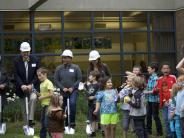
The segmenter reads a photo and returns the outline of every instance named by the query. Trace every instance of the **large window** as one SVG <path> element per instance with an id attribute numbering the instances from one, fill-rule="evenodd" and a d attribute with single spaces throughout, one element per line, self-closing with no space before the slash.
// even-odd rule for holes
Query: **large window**
<path id="1" fill-rule="evenodd" d="M 170 62 L 174 71 L 176 57 L 175 48 L 175 39 L 174 12 L 167 12 L 125 11 L 120 12 L 116 11 L 95 11 L 91 12 L 87 11 L 37 11 L 35 12 L 16 11 L 12 12 L 0 12 L 1 16 L 0 25 L 1 33 L 0 41 L 1 53 L 5 60 L 3 61 L 8 72 L 12 72 L 12 64 L 9 58 L 10 57 L 14 58 L 19 52 L 19 46 L 22 41 L 26 41 L 30 42 L 32 49 L 32 54 L 38 56 L 41 62 L 41 65 L 47 67 L 50 71 L 52 76 L 57 65 L 61 64 L 61 59 L 60 55 L 63 49 L 71 49 L 74 55 L 73 62 L 79 65 L 83 74 L 83 80 L 86 80 L 86 71 L 89 65 L 88 57 L 91 50 L 95 49 L 100 52 L 102 61 L 108 65 L 112 73 L 113 80 L 116 86 L 121 84 L 122 76 L 126 70 L 132 70 L 133 65 L 142 65 L 145 74 L 146 72 L 146 67 L 150 62 L 155 61 L 160 63 L 164 61 Z"/>

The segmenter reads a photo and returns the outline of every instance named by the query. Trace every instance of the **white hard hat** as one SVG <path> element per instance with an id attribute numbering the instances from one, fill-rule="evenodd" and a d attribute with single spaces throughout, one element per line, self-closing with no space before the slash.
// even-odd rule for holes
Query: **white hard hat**
<path id="1" fill-rule="evenodd" d="M 25 52 L 26 52 L 31 50 L 30 44 L 27 42 L 22 42 L 20 46 L 20 51 Z"/>
<path id="2" fill-rule="evenodd" d="M 89 61 L 92 61 L 97 59 L 100 58 L 100 55 L 98 51 L 94 50 L 92 50 L 89 54 Z"/>
<path id="3" fill-rule="evenodd" d="M 64 50 L 61 56 L 66 56 L 73 57 L 73 54 L 71 50 L 65 49 L 67 50 Z"/>

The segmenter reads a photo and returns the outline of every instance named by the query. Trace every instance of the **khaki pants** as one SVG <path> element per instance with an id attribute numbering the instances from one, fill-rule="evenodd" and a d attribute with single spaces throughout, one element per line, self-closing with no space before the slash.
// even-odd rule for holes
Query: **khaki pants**
<path id="1" fill-rule="evenodd" d="M 32 93 L 29 94 L 28 99 L 28 106 L 29 110 L 28 108 L 29 114 L 29 120 L 34 120 L 34 113 L 36 108 L 37 96 L 36 94 L 32 92 Z M 25 98 L 20 98 L 21 104 L 21 108 L 23 117 L 25 124 L 27 122 L 26 117 L 26 103 Z"/>

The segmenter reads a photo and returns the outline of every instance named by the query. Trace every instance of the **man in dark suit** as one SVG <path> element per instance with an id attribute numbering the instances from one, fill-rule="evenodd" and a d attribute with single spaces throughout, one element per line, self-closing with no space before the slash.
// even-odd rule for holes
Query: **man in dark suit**
<path id="1" fill-rule="evenodd" d="M 26 116 L 25 97 L 28 96 L 29 102 L 29 126 L 32 127 L 34 126 L 34 114 L 36 105 L 37 97 L 36 93 L 33 92 L 33 87 L 37 89 L 38 91 L 39 87 L 39 83 L 36 72 L 39 67 L 39 63 L 37 59 L 34 57 L 30 55 L 31 48 L 29 43 L 27 42 L 22 42 L 20 46 L 20 48 L 21 54 L 15 59 L 14 64 L 14 75 L 16 83 L 16 95 L 20 97 L 21 101 L 21 105 L 24 118 L 24 121 L 26 121 Z"/>

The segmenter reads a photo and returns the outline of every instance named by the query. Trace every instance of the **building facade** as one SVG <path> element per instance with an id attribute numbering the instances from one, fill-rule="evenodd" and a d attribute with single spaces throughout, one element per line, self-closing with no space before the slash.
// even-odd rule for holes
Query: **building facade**
<path id="1" fill-rule="evenodd" d="M 102 56 L 102 61 L 108 64 L 111 70 L 115 84 L 119 85 L 126 70 L 131 70 L 134 65 L 141 65 L 143 68 L 143 72 L 146 72 L 146 66 L 151 62 L 155 61 L 160 63 L 164 61 L 167 61 L 171 63 L 173 73 L 178 60 L 179 60 L 183 57 L 184 47 L 184 31 L 183 27 L 184 19 L 184 10 L 182 10 L 183 0 L 154 0 L 142 0 L 138 1 L 130 0 L 116 0 L 118 1 L 104 0 L 100 1 L 94 0 L 69 0 L 65 1 L 55 0 L 50 1 L 44 0 L 31 0 L 27 1 L 23 0 L 17 0 L 19 4 L 7 2 L 6 0 L 0 0 L 0 49 L 3 60 L 3 64 L 10 73 L 12 72 L 12 60 L 19 52 L 19 46 L 22 41 L 27 41 L 31 43 L 32 49 L 32 54 L 39 57 L 42 65 L 48 68 L 53 74 L 55 67 L 61 63 L 60 55 L 63 49 L 71 49 L 74 53 L 74 62 L 80 65 L 84 76 L 85 76 L 88 65 L 88 54 L 91 49 L 97 49 Z"/>

